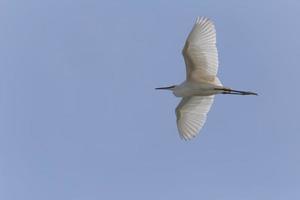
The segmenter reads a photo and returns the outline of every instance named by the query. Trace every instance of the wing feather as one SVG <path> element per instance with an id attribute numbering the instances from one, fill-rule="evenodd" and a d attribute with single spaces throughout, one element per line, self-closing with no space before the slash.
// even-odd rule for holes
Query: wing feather
<path id="1" fill-rule="evenodd" d="M 186 65 L 187 80 L 198 81 L 205 81 L 214 82 L 217 74 L 218 68 L 218 54 L 216 46 L 216 34 L 215 27 L 213 23 L 210 19 L 203 17 L 200 18 L 198 17 L 194 26 L 187 39 L 184 47 L 182 51 Z"/>
<path id="2" fill-rule="evenodd" d="M 205 123 L 207 114 L 209 111 L 214 99 L 214 95 L 210 96 L 200 96 L 188 97 L 184 97 L 179 104 L 176 109 L 177 123 L 177 125 L 181 138 L 187 140 L 194 138 L 198 133 Z"/>

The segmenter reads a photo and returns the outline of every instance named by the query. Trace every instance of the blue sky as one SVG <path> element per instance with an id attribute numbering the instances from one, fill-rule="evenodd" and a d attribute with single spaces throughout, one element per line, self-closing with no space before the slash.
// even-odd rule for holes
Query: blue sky
<path id="1" fill-rule="evenodd" d="M 2 0 L 0 6 L 0 199 L 11 200 L 37 200 L 70 199 L 74 200 L 125 199 L 174 199 L 266 200 L 300 199 L 300 155 L 299 91 L 300 23 L 300 2 L 295 0 L 259 1 L 217 0 L 173 1 L 161 0 L 145 1 L 47 0 L 43 1 L 31 0 L 26 1 Z M 155 87 L 181 83 L 185 77 L 185 69 L 181 51 L 185 40 L 197 16 L 208 16 L 215 22 L 217 31 L 217 43 L 220 61 L 219 76 L 224 85 L 237 89 L 252 90 L 260 93 L 258 97 L 218 95 L 208 117 L 208 121 L 197 138 L 189 142 L 181 141 L 177 132 L 174 110 L 180 99 L 173 97 L 170 92 L 154 91 Z"/>

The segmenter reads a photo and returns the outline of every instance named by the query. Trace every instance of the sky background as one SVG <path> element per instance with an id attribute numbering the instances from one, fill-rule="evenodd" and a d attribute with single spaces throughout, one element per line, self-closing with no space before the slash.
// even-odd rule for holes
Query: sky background
<path id="1" fill-rule="evenodd" d="M 186 199 L 193 200 L 261 200 L 270 199 L 275 200 L 300 199 L 300 106 L 299 82 L 300 34 L 300 2 L 296 0 L 254 0 L 250 1 L 230 0 L 186 0 L 116 1 L 82 0 L 29 0 L 25 1 L 0 0 L 0 200 L 51 200 L 55 199 L 90 200 L 109 199 L 178 200 Z M 165 91 L 154 91 L 155 87 L 182 83 L 185 77 L 185 68 L 181 50 L 197 16 L 207 16 L 215 22 L 220 63 L 219 76 L 224 85 L 237 89 L 257 91 L 260 96 L 217 96 L 208 117 L 207 123 L 195 140 L 187 142 L 179 138 L 176 126 L 174 110 L 180 99 Z"/>

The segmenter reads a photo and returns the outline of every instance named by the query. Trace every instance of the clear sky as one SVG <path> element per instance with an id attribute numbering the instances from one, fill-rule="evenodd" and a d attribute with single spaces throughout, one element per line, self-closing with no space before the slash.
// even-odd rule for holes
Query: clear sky
<path id="1" fill-rule="evenodd" d="M 29 0 L 25 1 L 1 0 L 0 9 L 0 199 L 7 200 L 90 200 L 109 199 L 178 200 L 186 199 L 193 200 L 271 200 L 300 199 L 300 106 L 299 82 L 300 64 L 300 4 L 298 0 L 254 0 L 250 1 L 232 0 L 186 0 L 116 1 L 82 0 Z M 224 85 L 237 89 L 257 91 L 261 96 L 217 96 L 204 127 L 196 139 L 189 142 L 182 141 L 178 136 L 174 110 L 180 100 L 167 91 L 155 91 L 154 87 L 178 84 L 185 79 L 185 68 L 181 52 L 185 40 L 197 16 L 207 16 L 215 22 L 217 31 L 217 44 L 220 59 L 219 76 Z"/>

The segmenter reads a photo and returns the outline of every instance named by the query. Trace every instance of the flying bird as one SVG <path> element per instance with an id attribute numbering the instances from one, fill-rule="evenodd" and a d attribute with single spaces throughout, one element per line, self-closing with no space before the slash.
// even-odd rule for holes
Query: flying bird
<path id="1" fill-rule="evenodd" d="M 208 113 L 214 100 L 214 95 L 219 94 L 246 95 L 257 95 L 257 93 L 246 91 L 235 90 L 223 86 L 217 76 L 218 66 L 218 54 L 216 46 L 216 33 L 214 25 L 212 21 L 205 17 L 198 17 L 195 24 L 186 41 L 182 52 L 186 66 L 186 80 L 179 85 L 174 85 L 167 87 L 160 87 L 155 89 L 164 90 L 171 90 L 176 97 L 182 97 L 181 101 L 175 110 L 177 119 L 177 128 L 182 139 L 189 140 L 195 137 L 204 125 Z"/>

